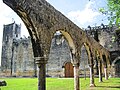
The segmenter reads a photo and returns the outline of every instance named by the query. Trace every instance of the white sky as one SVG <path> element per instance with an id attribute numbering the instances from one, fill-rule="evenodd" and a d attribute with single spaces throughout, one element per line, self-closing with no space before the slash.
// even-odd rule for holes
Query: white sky
<path id="1" fill-rule="evenodd" d="M 70 19 L 76 24 L 80 27 L 83 28 L 83 27 L 85 28 L 89 25 L 93 25 L 91 26 L 98 24 L 99 26 L 101 22 L 102 24 L 101 18 L 104 18 L 104 16 L 101 16 L 101 15 L 98 11 L 97 9 L 100 7 L 102 7 L 101 5 L 105 6 L 103 5 L 106 3 L 102 3 L 106 1 L 107 0 L 98 0 L 100 1 L 96 0 L 74 0 L 76 1 L 72 0 L 46 0 L 50 3 L 58 10 L 61 12 Z M 2 43 L 3 25 L 5 24 L 9 24 L 15 21 L 17 24 L 21 24 L 22 26 L 21 31 L 22 31 L 21 33 L 23 37 L 23 35 L 27 36 L 29 35 L 26 28 L 21 20 L 17 14 L 7 6 L 4 4 L 3 4 L 2 0 L 0 0 L 0 31 L 1 29 L 0 34 L 0 50 L 1 52 Z M 98 18 L 99 16 L 99 20 Z"/>
<path id="2" fill-rule="evenodd" d="M 69 12 L 67 15 L 71 20 L 80 26 L 81 25 L 82 26 L 86 23 L 90 23 L 95 21 L 96 20 L 96 16 L 100 15 L 101 14 L 97 11 L 93 11 L 91 7 L 94 3 L 95 5 L 95 2 L 90 2 L 86 4 L 84 9 L 80 11 L 81 10 L 73 11 Z"/>

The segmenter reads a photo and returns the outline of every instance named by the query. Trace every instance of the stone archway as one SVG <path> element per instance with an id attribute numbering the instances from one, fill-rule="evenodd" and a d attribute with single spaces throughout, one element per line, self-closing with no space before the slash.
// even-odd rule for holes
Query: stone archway
<path id="1" fill-rule="evenodd" d="M 73 64 L 70 62 L 66 62 L 65 65 L 65 77 L 74 77 L 74 75 Z"/>
<path id="2" fill-rule="evenodd" d="M 112 65 L 113 71 L 113 76 L 116 77 L 120 77 L 120 57 L 118 57 L 113 61 Z"/>
<path id="3" fill-rule="evenodd" d="M 2 1 L 6 4 L 16 12 L 21 18 L 25 24 L 28 30 L 31 37 L 34 55 L 36 62 L 37 65 L 38 63 L 38 90 L 46 90 L 46 86 L 45 71 L 46 69 L 45 65 L 47 62 L 50 49 L 50 42 L 52 38 L 54 33 L 58 30 L 64 35 L 67 40 L 70 47 L 71 55 L 71 62 L 73 63 L 74 69 L 74 90 L 79 90 L 79 75 L 78 77 L 79 71 L 79 67 L 80 51 L 79 51 L 83 42 L 87 42 L 89 45 L 89 58 L 91 69 L 90 67 L 91 74 L 92 72 L 90 79 L 91 77 L 91 85 L 93 86 L 94 82 L 93 77 L 94 79 L 93 70 L 93 52 L 92 54 L 93 49 L 97 49 L 103 52 L 109 53 L 108 51 L 92 38 L 86 35 L 86 33 L 76 25 L 67 18 L 62 14 L 58 11 L 45 0 L 4 0 Z"/>
<path id="4" fill-rule="evenodd" d="M 89 43 L 85 42 L 84 41 L 84 45 L 86 49 L 88 57 L 89 71 L 90 69 L 89 75 L 90 73 L 90 87 L 94 87 L 95 86 L 94 79 L 94 67 L 93 56 L 94 58 L 93 54 L 92 49 L 90 45 L 90 41 Z"/>
<path id="5" fill-rule="evenodd" d="M 116 77 L 120 77 L 120 59 L 118 59 L 115 64 L 115 75 Z"/>

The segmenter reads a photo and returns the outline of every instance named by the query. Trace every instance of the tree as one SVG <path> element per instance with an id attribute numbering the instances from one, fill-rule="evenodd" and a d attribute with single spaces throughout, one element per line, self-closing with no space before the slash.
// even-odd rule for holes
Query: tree
<path id="1" fill-rule="evenodd" d="M 110 24 L 115 23 L 117 26 L 120 22 L 120 0 L 107 0 L 108 4 L 107 2 L 107 9 L 103 8 L 100 8 L 99 11 L 104 14 L 107 15 L 108 15 L 108 19 L 110 22 Z"/>

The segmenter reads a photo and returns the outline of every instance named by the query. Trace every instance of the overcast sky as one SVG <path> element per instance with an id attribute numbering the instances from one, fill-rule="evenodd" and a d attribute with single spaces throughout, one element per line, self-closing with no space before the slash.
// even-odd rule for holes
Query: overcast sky
<path id="1" fill-rule="evenodd" d="M 87 28 L 88 25 L 94 26 L 97 25 L 101 25 L 99 24 L 103 23 L 107 24 L 107 20 L 106 16 L 100 14 L 98 10 L 101 6 L 102 7 L 106 6 L 106 0 L 47 0 L 48 2 L 54 6 L 57 10 L 61 12 L 70 19 L 81 28 Z M 0 0 L 0 31 L 1 29 L 0 34 L 0 46 L 1 48 L 2 37 L 3 25 L 5 24 L 9 24 L 15 21 L 17 24 L 21 24 L 22 26 L 22 30 L 21 28 L 22 32 L 21 31 L 23 37 L 23 35 L 29 36 L 28 35 L 27 30 L 23 23 L 17 14 L 2 2 L 2 0 Z"/>

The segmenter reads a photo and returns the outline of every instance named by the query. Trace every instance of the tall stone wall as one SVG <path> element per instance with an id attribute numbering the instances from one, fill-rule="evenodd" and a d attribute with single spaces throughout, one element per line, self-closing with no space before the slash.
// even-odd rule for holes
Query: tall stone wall
<path id="1" fill-rule="evenodd" d="M 56 35 L 52 40 L 50 51 L 49 60 L 48 59 L 47 70 L 47 74 L 51 76 L 62 76 L 63 72 L 62 73 L 63 69 L 62 71 L 63 68 L 61 67 L 63 67 L 65 62 L 71 62 L 70 54 L 70 50 L 67 42 L 62 35 Z"/>
<path id="2" fill-rule="evenodd" d="M 110 58 L 112 67 L 111 68 L 111 75 L 115 77 L 120 77 L 120 73 L 119 71 L 120 63 L 119 65 L 120 59 L 119 60 L 120 54 L 120 30 L 117 26 L 113 25 L 109 26 L 107 25 L 103 25 L 103 24 L 100 26 L 94 27 L 90 27 L 89 25 L 89 29 L 86 30 L 87 33 L 93 37 L 95 36 L 95 32 L 97 31 L 98 35 L 99 43 L 104 47 L 110 52 Z"/>
<path id="3" fill-rule="evenodd" d="M 32 48 L 31 39 L 30 37 L 26 38 L 20 38 L 20 32 L 21 34 L 20 26 L 14 23 L 7 25 L 4 26 L 3 39 L 2 47 L 1 68 L 1 75 L 14 76 L 36 76 L 37 74 L 37 68 L 34 59 L 33 52 Z M 71 62 L 71 58 L 70 51 L 68 43 L 64 37 L 61 33 L 56 33 L 53 38 L 52 41 L 51 45 L 49 58 L 48 62 L 46 66 L 46 72 L 48 76 L 59 77 L 65 76 L 64 75 L 64 67 L 67 62 Z M 115 51 L 120 51 L 119 45 L 117 40 L 118 38 L 116 34 L 116 27 L 109 28 L 108 26 L 103 27 L 96 27 L 92 28 L 91 26 L 90 30 L 86 30 L 86 32 L 89 36 L 93 37 L 95 36 L 95 32 L 97 29 L 98 37 L 97 36 L 99 43 L 110 51 L 112 52 Z M 84 46 L 81 49 L 80 67 L 80 74 L 84 74 L 87 71 L 89 71 L 88 58 L 86 50 Z M 118 52 L 117 57 L 119 57 L 120 56 Z M 90 72 L 86 73 L 89 74 L 89 73 Z M 114 61 L 113 59 L 112 61 Z"/>
<path id="4" fill-rule="evenodd" d="M 20 38 L 21 36 L 21 25 L 19 25 L 14 22 L 14 23 L 6 25 L 4 25 L 3 34 L 2 48 L 1 63 L 1 73 L 2 71 L 1 75 L 4 76 L 33 76 L 35 72 L 36 69 L 33 56 L 33 52 L 32 48 L 31 39 L 30 37 L 26 38 Z"/>
<path id="5" fill-rule="evenodd" d="M 18 40 L 15 40 L 14 38 L 14 42 L 12 43 L 14 43 L 13 58 L 13 66 L 12 64 L 13 69 L 12 67 L 13 71 L 12 69 L 14 75 L 17 76 L 34 76 L 34 73 L 36 68 L 33 67 L 35 67 L 35 63 L 33 55 L 32 47 L 31 40 L 30 38 L 22 38 Z"/>
<path id="6" fill-rule="evenodd" d="M 20 30 L 21 26 L 17 24 L 15 22 L 7 25 L 4 25 L 3 35 L 2 48 L 2 53 L 1 58 L 2 56 L 1 61 L 1 70 L 4 72 L 10 72 L 12 61 L 11 63 L 12 57 L 12 55 L 13 41 L 14 38 L 19 38 L 20 34 L 21 34 Z"/>
<path id="7" fill-rule="evenodd" d="M 97 32 L 99 41 L 100 44 L 107 49 L 107 50 L 112 51 L 120 50 L 120 47 L 118 42 L 120 41 L 119 38 L 119 37 L 116 32 L 118 31 L 116 30 L 120 31 L 118 27 L 114 25 L 111 26 L 107 25 L 103 25 L 103 24 L 100 26 L 92 27 L 88 26 L 90 27 L 86 29 L 86 32 L 89 36 L 94 37 L 95 37 L 96 32 Z"/>

